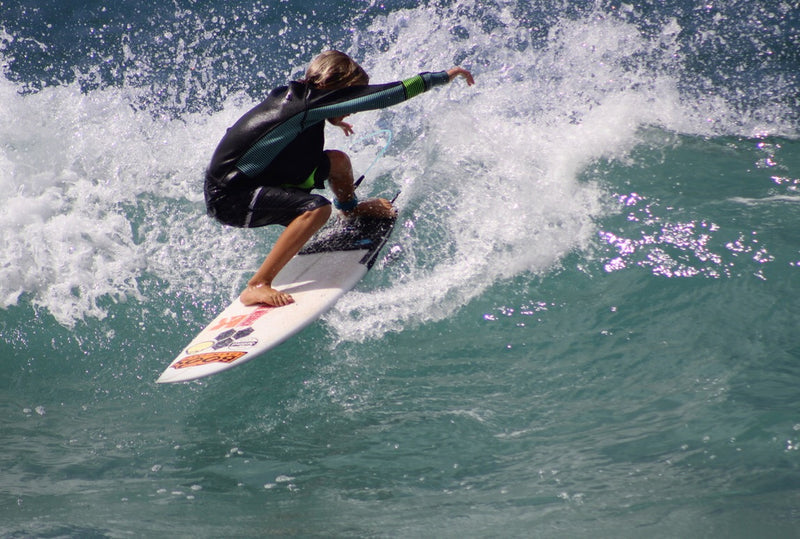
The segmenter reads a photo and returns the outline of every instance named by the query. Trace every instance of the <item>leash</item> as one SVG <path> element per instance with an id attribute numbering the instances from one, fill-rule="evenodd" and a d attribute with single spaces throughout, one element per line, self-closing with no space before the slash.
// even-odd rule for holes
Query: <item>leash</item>
<path id="1" fill-rule="evenodd" d="M 358 187 L 362 182 L 369 171 L 383 155 L 384 155 L 392 141 L 393 137 L 393 132 L 389 129 L 380 129 L 364 135 L 354 140 L 351 146 L 352 146 L 365 139 L 374 137 L 378 135 L 387 135 L 387 140 L 385 144 L 378 152 L 376 156 L 364 172 L 354 183 L 354 187 Z"/>

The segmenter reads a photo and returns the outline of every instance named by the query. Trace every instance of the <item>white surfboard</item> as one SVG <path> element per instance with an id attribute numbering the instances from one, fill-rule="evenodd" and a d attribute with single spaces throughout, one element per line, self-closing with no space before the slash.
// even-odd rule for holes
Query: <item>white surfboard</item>
<path id="1" fill-rule="evenodd" d="M 235 367 L 263 354 L 309 325 L 333 306 L 338 299 L 357 284 L 372 266 L 394 225 L 394 219 L 361 218 L 348 221 L 337 219 L 317 233 L 274 279 L 273 286 L 292 295 L 294 303 L 279 308 L 264 305 L 244 306 L 237 298 L 190 342 L 172 362 L 158 379 L 158 383 L 183 382 L 211 375 Z"/>

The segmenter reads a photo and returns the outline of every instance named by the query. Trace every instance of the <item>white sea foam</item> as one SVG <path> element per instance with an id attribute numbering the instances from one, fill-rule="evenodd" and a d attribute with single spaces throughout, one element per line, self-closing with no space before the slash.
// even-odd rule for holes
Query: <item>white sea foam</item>
<path id="1" fill-rule="evenodd" d="M 213 138 L 224 128 L 205 118 L 172 120 L 153 116 L 132 109 L 127 91 L 112 88 L 83 93 L 77 84 L 47 88 L 37 93 L 22 96 L 12 82 L 0 77 L 0 116 L 15 119 L 0 125 L 0 188 L 0 244 L 5 252 L 0 272 L 0 303 L 4 308 L 17 303 L 23 295 L 33 304 L 44 306 L 60 322 L 68 326 L 85 317 L 104 317 L 103 302 L 139 297 L 137 281 L 147 272 L 169 280 L 187 275 L 173 270 L 187 262 L 180 253 L 187 238 L 194 237 L 203 226 L 200 176 L 205 159 L 213 148 Z M 168 252 L 179 254 L 169 260 Z"/>

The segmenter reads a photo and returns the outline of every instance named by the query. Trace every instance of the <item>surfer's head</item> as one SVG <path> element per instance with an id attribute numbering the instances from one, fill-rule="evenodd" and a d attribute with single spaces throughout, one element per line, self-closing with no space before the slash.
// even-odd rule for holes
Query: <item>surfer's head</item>
<path id="1" fill-rule="evenodd" d="M 346 54 L 336 50 L 329 50 L 320 54 L 312 60 L 307 69 L 304 80 L 315 88 L 322 89 L 337 89 L 355 85 L 365 85 L 369 83 L 369 76 L 362 67 Z"/>

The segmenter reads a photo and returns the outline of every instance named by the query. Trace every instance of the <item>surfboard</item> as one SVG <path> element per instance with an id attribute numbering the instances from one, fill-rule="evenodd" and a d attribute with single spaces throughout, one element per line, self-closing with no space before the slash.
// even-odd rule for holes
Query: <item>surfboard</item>
<path id="1" fill-rule="evenodd" d="M 245 306 L 237 298 L 202 330 L 180 353 L 157 379 L 158 383 L 184 382 L 212 375 L 240 365 L 258 357 L 297 333 L 316 320 L 359 282 L 373 265 L 393 228 L 395 219 L 369 218 L 362 217 L 350 220 L 337 218 L 321 229 L 281 271 L 273 281 L 273 287 L 291 294 L 295 301 L 287 306 L 275 307 L 263 305 Z"/>

